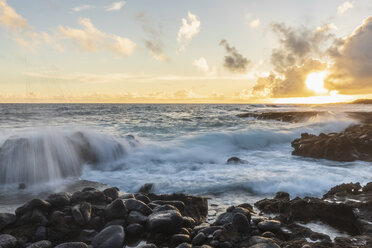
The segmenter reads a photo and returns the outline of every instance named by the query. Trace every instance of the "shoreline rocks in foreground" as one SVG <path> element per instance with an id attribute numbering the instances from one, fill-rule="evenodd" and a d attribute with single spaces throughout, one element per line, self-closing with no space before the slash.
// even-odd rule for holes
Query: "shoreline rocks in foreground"
<path id="1" fill-rule="evenodd" d="M 312 247 L 372 247 L 372 182 L 363 187 L 357 184 L 344 184 L 334 187 L 321 199 L 308 197 L 291 199 L 288 193 L 278 192 L 274 199 L 264 199 L 256 203 L 256 209 L 247 203 L 227 208 L 225 212 L 219 214 L 213 221 L 207 222 L 208 208 L 207 198 L 180 194 L 163 195 L 149 194 L 121 194 L 117 188 L 108 188 L 102 191 L 89 186 L 72 194 L 65 192 L 51 195 L 45 199 L 32 199 L 17 209 L 14 214 L 0 214 L 0 248 L 7 248 L 47 248 L 51 247 L 62 248 L 71 247 L 84 248 L 88 247 L 99 248 L 110 248 L 135 247 L 141 242 L 146 244 L 139 246 L 144 248 L 169 247 L 185 248 L 190 247 L 214 247 L 221 248 L 244 247 L 262 248 L 293 247 L 305 248 Z M 333 240 L 326 234 L 314 232 L 302 224 L 315 221 L 321 222 L 348 233 L 351 237 L 338 237 Z"/>
<path id="2" fill-rule="evenodd" d="M 300 138 L 296 139 L 291 143 L 294 150 L 291 155 L 315 158 L 322 158 L 337 161 L 353 161 L 357 160 L 368 161 L 372 161 L 372 124 L 361 124 L 357 125 L 353 125 L 347 128 L 343 131 L 339 133 L 334 133 L 314 135 L 306 133 L 302 133 Z"/>

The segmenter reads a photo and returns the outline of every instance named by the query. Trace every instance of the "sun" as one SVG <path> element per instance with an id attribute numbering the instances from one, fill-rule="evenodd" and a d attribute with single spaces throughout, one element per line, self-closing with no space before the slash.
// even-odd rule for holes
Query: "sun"
<path id="1" fill-rule="evenodd" d="M 306 83 L 307 88 L 312 91 L 318 94 L 323 94 L 328 92 L 328 90 L 324 88 L 324 78 L 325 78 L 327 74 L 325 71 L 321 71 L 319 72 L 315 72 L 311 73 L 307 76 Z"/>

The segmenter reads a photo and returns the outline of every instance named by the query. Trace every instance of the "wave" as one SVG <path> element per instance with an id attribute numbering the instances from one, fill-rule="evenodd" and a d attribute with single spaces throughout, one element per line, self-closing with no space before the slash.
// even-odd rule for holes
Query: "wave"
<path id="1" fill-rule="evenodd" d="M 11 184 L 18 183 L 33 184 L 54 181 L 69 177 L 79 177 L 81 174 L 83 164 L 95 165 L 103 162 L 112 161 L 125 155 L 131 147 L 136 146 L 138 142 L 133 136 L 128 136 L 123 139 L 119 140 L 103 134 L 96 133 L 85 131 L 65 131 L 61 129 L 53 128 L 46 128 L 42 130 L 34 130 L 31 132 L 23 132 L 8 136 L 1 137 L 0 160 L 0 184 Z"/>

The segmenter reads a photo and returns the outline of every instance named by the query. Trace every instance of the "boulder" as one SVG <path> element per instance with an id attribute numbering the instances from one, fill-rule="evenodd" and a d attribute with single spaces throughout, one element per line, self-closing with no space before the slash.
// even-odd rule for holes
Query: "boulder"
<path id="1" fill-rule="evenodd" d="M 38 199 L 33 199 L 27 202 L 23 205 L 15 210 L 16 217 L 17 216 L 21 216 L 35 209 L 38 209 L 42 211 L 49 211 L 50 207 L 51 209 L 51 204 L 48 202 L 44 200 Z"/>
<path id="2" fill-rule="evenodd" d="M 266 220 L 259 222 L 257 226 L 261 231 L 265 232 L 267 231 L 274 232 L 274 233 L 280 230 L 281 224 L 281 222 L 276 220 Z"/>
<path id="3" fill-rule="evenodd" d="M 14 214 L 6 213 L 0 213 L 0 231 L 8 226 L 12 224 L 16 221 L 16 216 Z"/>
<path id="4" fill-rule="evenodd" d="M 233 217 L 232 224 L 235 230 L 241 235 L 248 235 L 250 232 L 250 223 L 248 219 L 245 214 L 240 213 L 236 213 Z"/>
<path id="5" fill-rule="evenodd" d="M 113 201 L 113 202 L 106 206 L 104 210 L 106 218 L 109 220 L 121 218 L 125 218 L 127 215 L 128 210 L 127 209 L 125 203 L 125 201 L 121 199 L 117 199 Z"/>
<path id="6" fill-rule="evenodd" d="M 172 210 L 166 210 L 168 211 L 155 212 L 148 216 L 147 222 L 146 224 L 147 230 L 151 233 L 176 234 L 183 226 L 183 220 L 181 215 L 178 211 Z"/>
<path id="7" fill-rule="evenodd" d="M 55 248 L 88 248 L 88 245 L 82 242 L 66 242 L 68 243 L 63 243 L 56 246 Z"/>
<path id="8" fill-rule="evenodd" d="M 134 223 L 145 224 L 147 220 L 147 217 L 140 212 L 136 211 L 131 211 L 129 214 L 127 219 L 128 223 Z"/>
<path id="9" fill-rule="evenodd" d="M 46 201 L 50 203 L 53 207 L 54 208 L 62 209 L 67 206 L 71 204 L 70 203 L 71 194 L 66 192 L 60 192 L 62 193 L 58 193 L 49 195 Z"/>
<path id="10" fill-rule="evenodd" d="M 123 246 L 124 241 L 125 237 L 125 233 L 123 227 L 118 225 L 112 225 L 105 228 L 98 233 L 93 239 L 91 245 L 95 248 L 109 248 L 107 247 L 114 248 L 122 248 Z"/>
<path id="11" fill-rule="evenodd" d="M 151 214 L 152 212 L 152 210 L 148 205 L 141 201 L 134 199 L 126 199 L 125 201 L 124 199 L 125 205 L 128 211 L 136 211 L 140 212 L 145 215 L 147 216 Z"/>
<path id="12" fill-rule="evenodd" d="M 46 240 L 43 240 L 33 243 L 32 244 L 27 246 L 26 248 L 50 248 L 52 247 L 52 243 L 50 241 Z"/>
<path id="13" fill-rule="evenodd" d="M 7 234 L 1 234 L 0 237 L 0 247 L 3 248 L 13 248 L 17 247 L 17 240 L 14 236 Z"/>
<path id="14" fill-rule="evenodd" d="M 117 200 L 115 199 L 119 198 L 119 189 L 116 187 L 109 187 L 111 188 L 106 188 L 103 192 L 106 196 L 111 198 L 113 200 Z"/>

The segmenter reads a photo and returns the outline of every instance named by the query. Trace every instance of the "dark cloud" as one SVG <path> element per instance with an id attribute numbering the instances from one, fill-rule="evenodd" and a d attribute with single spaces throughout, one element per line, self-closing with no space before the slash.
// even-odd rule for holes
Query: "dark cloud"
<path id="1" fill-rule="evenodd" d="M 356 29 L 351 35 L 343 39 L 337 40 L 333 46 L 329 50 L 329 54 L 334 60 L 334 65 L 330 68 L 331 74 L 325 79 L 325 87 L 332 90 L 336 90 L 344 94 L 372 93 L 372 20 L 372 16 L 371 16 L 364 20 L 363 24 Z"/>
<path id="2" fill-rule="evenodd" d="M 145 41 L 145 46 L 149 51 L 151 55 L 152 56 L 157 60 L 164 61 L 168 61 L 167 57 L 164 53 L 164 46 L 162 40 L 163 35 L 162 26 L 160 25 L 154 25 L 153 21 L 142 12 L 138 14 L 137 13 L 136 19 L 141 23 L 143 31 L 145 32 L 145 36 L 144 43 Z"/>
<path id="3" fill-rule="evenodd" d="M 287 67 L 302 64 L 306 60 L 314 56 L 322 53 L 322 47 L 326 46 L 327 41 L 331 40 L 334 36 L 334 35 L 330 33 L 331 25 L 326 25 L 317 29 L 310 29 L 302 26 L 297 28 L 289 27 L 282 23 L 273 23 L 271 26 L 272 30 L 277 36 L 279 40 L 280 44 L 279 48 L 273 50 L 271 57 L 271 62 L 277 72 L 285 71 Z"/>
<path id="4" fill-rule="evenodd" d="M 228 69 L 229 71 L 234 72 L 244 72 L 248 69 L 247 68 L 250 63 L 250 61 L 241 54 L 239 53 L 235 47 L 231 47 L 226 40 L 221 40 L 220 45 L 225 47 L 227 54 L 229 54 L 224 57 L 224 67 Z"/>

